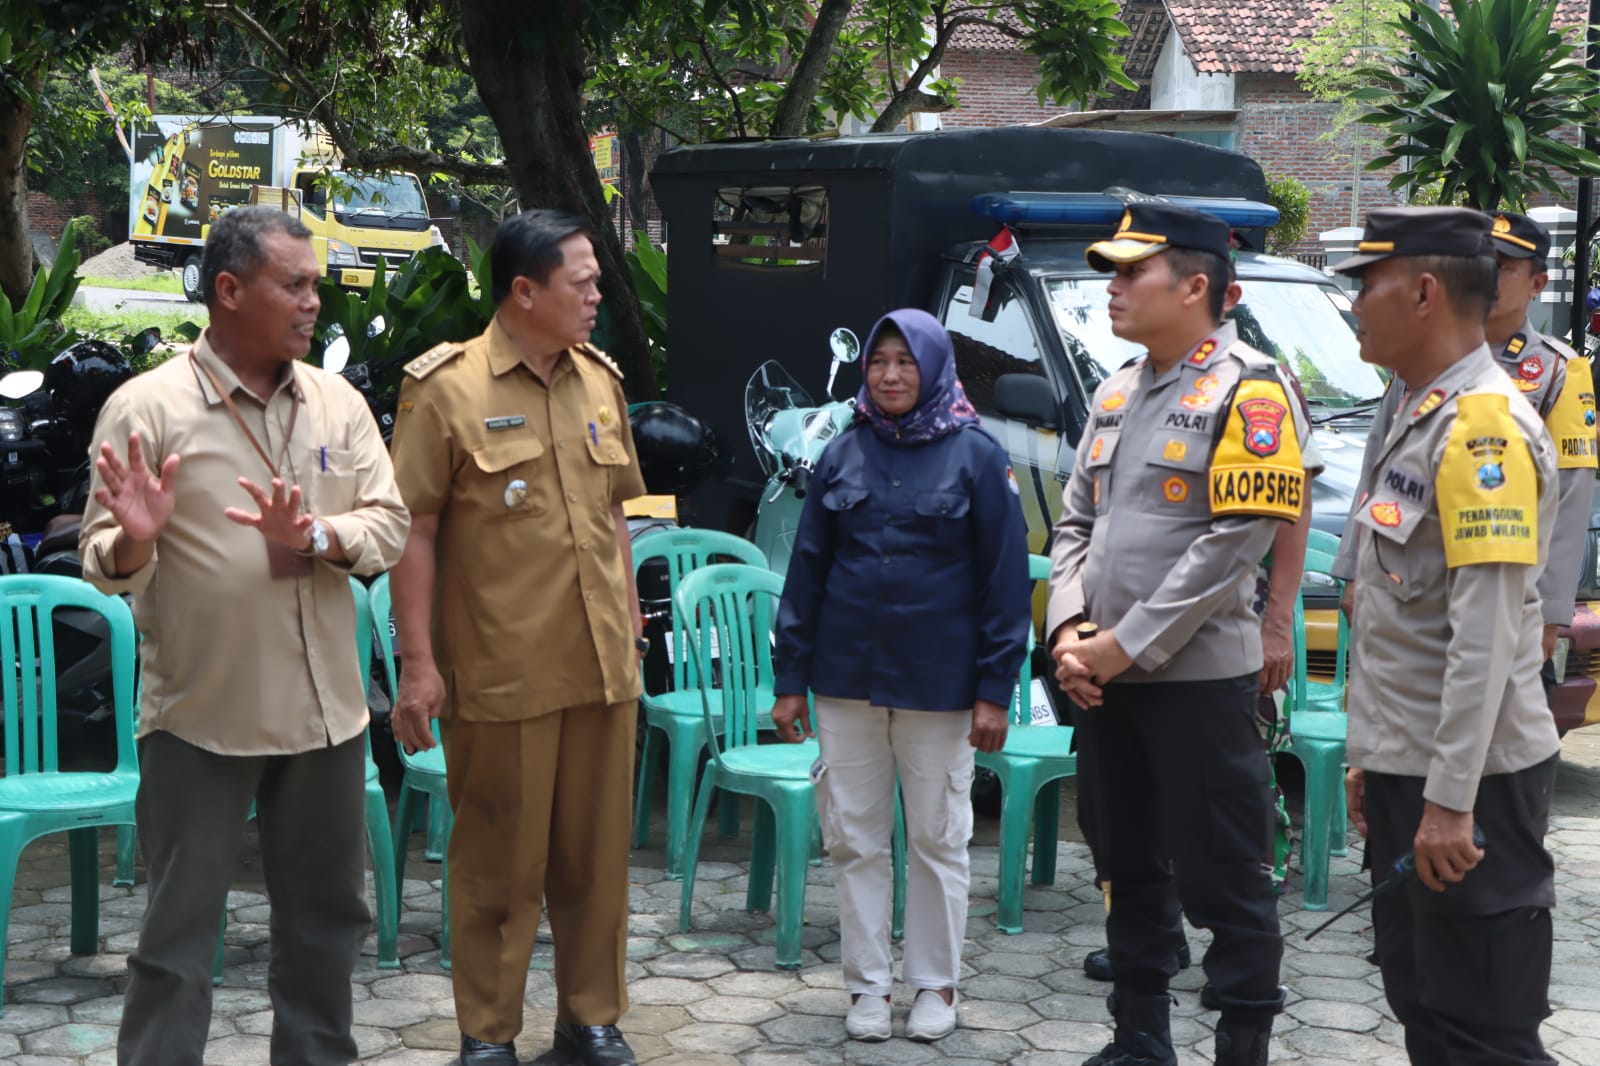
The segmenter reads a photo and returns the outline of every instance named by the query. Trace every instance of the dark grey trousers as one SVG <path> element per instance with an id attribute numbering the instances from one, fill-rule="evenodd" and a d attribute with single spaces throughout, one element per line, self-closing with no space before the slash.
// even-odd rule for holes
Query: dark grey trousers
<path id="1" fill-rule="evenodd" d="M 289 756 L 235 757 L 214 755 L 163 731 L 140 741 L 141 780 L 137 800 L 139 838 L 146 865 L 149 899 L 138 947 L 129 960 L 129 979 L 118 1043 L 118 1066 L 202 1066 L 212 1007 L 211 977 L 226 901 L 251 801 L 255 800 L 267 890 L 271 904 L 268 989 L 275 1013 L 269 1060 L 275 1066 L 342 1066 L 358 1058 L 352 1031 L 351 977 L 371 920 L 365 897 L 364 793 L 365 745 L 361 736 L 337 746 Z"/>

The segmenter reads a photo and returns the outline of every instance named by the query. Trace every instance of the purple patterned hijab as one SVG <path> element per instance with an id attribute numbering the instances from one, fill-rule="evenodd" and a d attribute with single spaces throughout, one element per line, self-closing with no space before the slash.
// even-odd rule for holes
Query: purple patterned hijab
<path id="1" fill-rule="evenodd" d="M 981 420 L 968 398 L 955 370 L 953 347 L 949 335 L 936 318 L 922 310 L 909 308 L 891 311 L 876 323 L 865 346 L 867 363 L 886 323 L 893 323 L 905 339 L 920 372 L 920 387 L 917 405 L 904 415 L 896 417 L 885 414 L 875 406 L 864 381 L 857 398 L 856 419 L 866 421 L 879 438 L 887 443 L 901 445 L 923 444 L 950 434 L 969 424 L 980 424 Z"/>

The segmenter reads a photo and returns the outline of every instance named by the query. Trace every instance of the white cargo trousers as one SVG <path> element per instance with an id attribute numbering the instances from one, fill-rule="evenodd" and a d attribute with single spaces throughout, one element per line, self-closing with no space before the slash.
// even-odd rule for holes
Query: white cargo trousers
<path id="1" fill-rule="evenodd" d="M 957 986 L 968 908 L 970 874 L 968 846 L 973 826 L 970 793 L 974 770 L 974 751 L 969 742 L 973 712 L 922 711 L 872 706 L 866 701 L 815 698 L 815 724 L 825 771 L 815 785 L 823 836 L 835 870 L 845 989 L 852 994 L 890 995 L 892 988 L 891 930 L 893 889 L 891 860 L 897 774 L 902 795 L 907 838 L 907 884 L 902 979 L 911 988 L 940 990 Z"/>

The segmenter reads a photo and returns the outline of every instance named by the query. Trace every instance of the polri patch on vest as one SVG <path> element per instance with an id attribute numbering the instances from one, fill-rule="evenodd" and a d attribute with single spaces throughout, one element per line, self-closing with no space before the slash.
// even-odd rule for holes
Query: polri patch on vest
<path id="1" fill-rule="evenodd" d="M 1385 471 L 1382 479 L 1383 485 L 1397 495 L 1419 503 L 1425 501 L 1427 482 L 1416 473 L 1399 466 L 1390 466 Z"/>
<path id="2" fill-rule="evenodd" d="M 526 426 L 526 416 L 516 415 L 514 416 L 502 416 L 485 418 L 485 426 L 488 431 L 503 431 Z"/>

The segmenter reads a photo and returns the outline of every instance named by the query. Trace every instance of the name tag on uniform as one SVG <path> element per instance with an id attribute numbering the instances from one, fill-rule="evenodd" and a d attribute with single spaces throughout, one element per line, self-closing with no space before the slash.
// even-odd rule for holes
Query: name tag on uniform
<path id="1" fill-rule="evenodd" d="M 514 416 L 507 416 L 493 417 L 485 419 L 486 428 L 490 431 L 501 431 L 524 427 L 526 423 L 526 417 L 519 415 Z"/>

